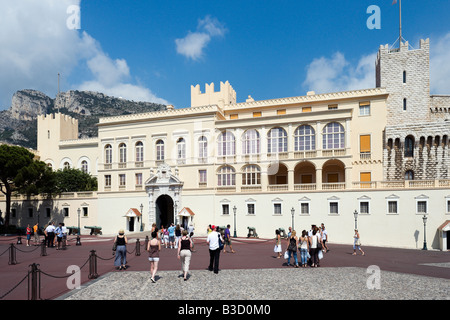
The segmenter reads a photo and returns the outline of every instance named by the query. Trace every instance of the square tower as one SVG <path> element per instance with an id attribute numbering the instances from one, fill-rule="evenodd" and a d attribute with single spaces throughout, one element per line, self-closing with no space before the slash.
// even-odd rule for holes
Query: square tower
<path id="1" fill-rule="evenodd" d="M 385 87 L 389 95 L 387 102 L 387 125 L 413 124 L 429 122 L 430 94 L 429 39 L 420 41 L 420 48 L 409 50 L 409 42 L 400 43 L 400 48 L 390 49 L 388 45 L 380 46 L 377 57 L 376 64 L 376 87 Z"/>

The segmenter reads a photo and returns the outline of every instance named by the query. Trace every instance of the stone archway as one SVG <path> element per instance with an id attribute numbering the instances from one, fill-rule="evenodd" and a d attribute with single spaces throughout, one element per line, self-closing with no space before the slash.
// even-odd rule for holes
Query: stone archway
<path id="1" fill-rule="evenodd" d="M 160 195 L 155 202 L 155 221 L 159 229 L 162 225 L 167 228 L 171 223 L 175 223 L 174 216 L 174 201 L 170 196 L 166 195 Z"/>
<path id="2" fill-rule="evenodd" d="M 179 209 L 182 208 L 181 203 L 181 192 L 183 184 L 178 177 L 178 169 L 175 167 L 175 174 L 172 174 L 172 170 L 170 166 L 164 163 L 159 166 L 154 174 L 153 168 L 150 171 L 150 178 L 145 183 L 145 187 L 148 197 L 148 215 L 149 219 L 148 230 L 150 230 L 153 223 L 156 223 L 159 229 L 162 223 L 166 228 L 166 223 L 178 223 L 178 219 L 177 214 Z"/>

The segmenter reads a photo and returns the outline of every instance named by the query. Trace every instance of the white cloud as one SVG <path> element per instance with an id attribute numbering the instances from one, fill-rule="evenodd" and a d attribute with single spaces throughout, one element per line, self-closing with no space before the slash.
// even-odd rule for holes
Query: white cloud
<path id="1" fill-rule="evenodd" d="M 176 49 L 177 53 L 183 55 L 192 60 L 197 60 L 203 57 L 203 52 L 206 47 L 212 38 L 213 37 L 222 37 L 226 32 L 225 27 L 215 18 L 213 18 L 208 15 L 203 19 L 199 20 L 196 33 L 189 31 L 187 35 L 183 38 L 175 39 Z"/>
<path id="2" fill-rule="evenodd" d="M 85 32 L 68 28 L 68 20 L 73 18 L 72 13 L 68 13 L 67 9 L 71 6 L 80 6 L 80 0 L 22 0 L 18 1 L 0 0 L 0 66 L 0 109 L 9 107 L 11 98 L 15 91 L 27 88 L 39 90 L 50 96 L 55 96 L 57 91 L 57 74 L 61 73 L 62 83 L 69 89 L 106 89 L 105 94 L 112 94 L 134 100 L 165 101 L 156 97 L 150 90 L 139 84 L 135 84 L 126 61 L 122 59 L 111 59 L 101 48 L 99 43 Z M 83 82 L 78 86 L 66 83 L 69 77 L 77 67 L 85 63 L 92 74 L 93 79 L 77 81 Z M 81 28 L 83 13 L 81 10 Z"/>
<path id="3" fill-rule="evenodd" d="M 430 82 L 431 88 L 430 90 L 432 94 L 443 94 L 450 95 L 450 32 L 438 39 L 434 42 L 432 38 L 430 41 Z"/>
<path id="4" fill-rule="evenodd" d="M 94 91 L 102 92 L 107 95 L 138 101 L 146 101 L 164 104 L 169 104 L 166 100 L 158 97 L 147 88 L 143 86 L 129 83 L 131 77 L 129 68 L 127 62 L 123 59 L 112 59 L 102 50 L 100 44 L 83 31 L 83 38 L 87 44 L 89 42 L 88 49 L 84 52 L 89 52 L 86 57 L 86 63 L 88 68 L 94 76 L 94 79 L 85 81 L 76 86 L 79 90 Z"/>
<path id="5" fill-rule="evenodd" d="M 356 66 L 351 64 L 341 52 L 335 52 L 331 58 L 322 57 L 314 59 L 307 67 L 306 79 L 303 83 L 303 87 L 308 91 L 312 90 L 318 93 L 323 93 L 372 88 L 375 87 L 375 65 L 376 53 L 367 55 L 360 58 Z"/>

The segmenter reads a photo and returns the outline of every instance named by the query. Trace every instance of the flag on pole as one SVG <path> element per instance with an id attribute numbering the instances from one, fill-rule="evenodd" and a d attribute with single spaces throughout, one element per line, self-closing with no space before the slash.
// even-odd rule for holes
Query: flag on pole
<path id="1" fill-rule="evenodd" d="M 393 0 L 392 5 L 396 4 L 397 2 L 397 0 Z"/>

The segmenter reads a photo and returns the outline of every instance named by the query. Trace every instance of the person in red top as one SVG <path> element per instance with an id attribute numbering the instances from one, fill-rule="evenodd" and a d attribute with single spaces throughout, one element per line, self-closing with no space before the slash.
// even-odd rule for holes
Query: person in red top
<path id="1" fill-rule="evenodd" d="M 31 232 L 31 228 L 29 224 L 28 224 L 26 229 L 27 245 L 28 246 L 30 246 Z"/>

